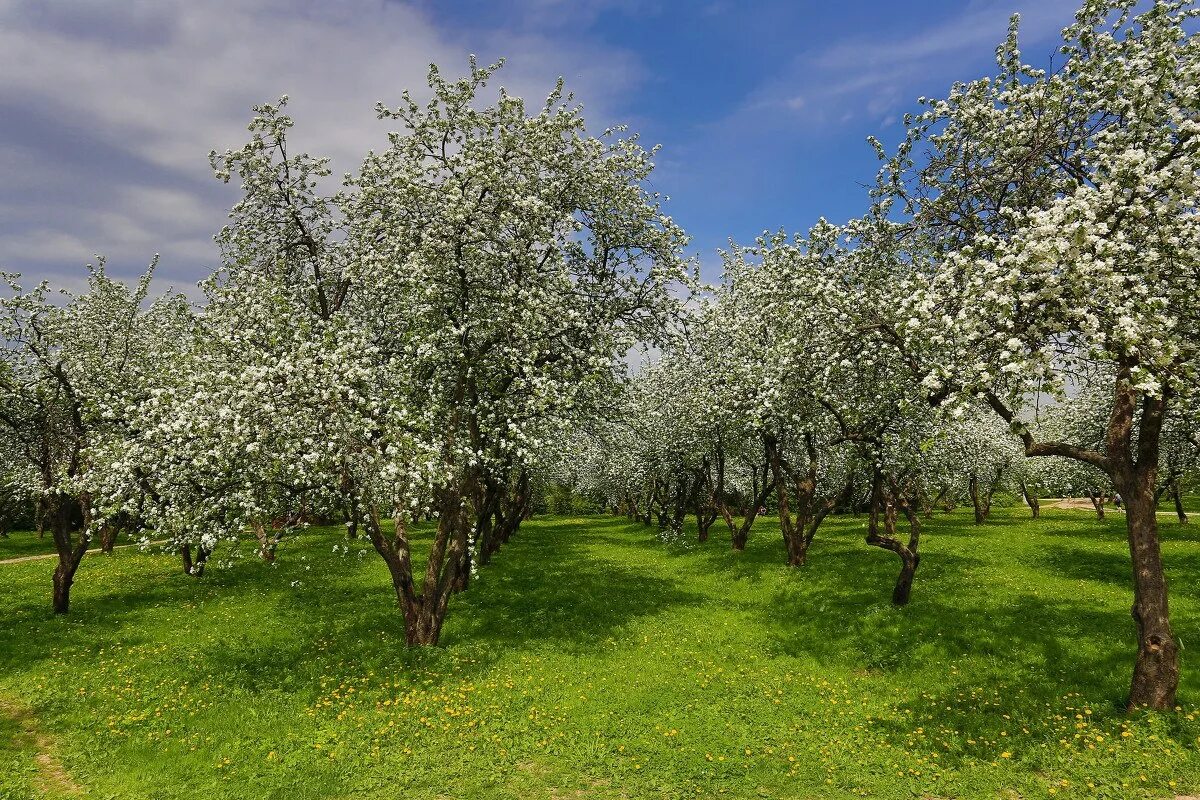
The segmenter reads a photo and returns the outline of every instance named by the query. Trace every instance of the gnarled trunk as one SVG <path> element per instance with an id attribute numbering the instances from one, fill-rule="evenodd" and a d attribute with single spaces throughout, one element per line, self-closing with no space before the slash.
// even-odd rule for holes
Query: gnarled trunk
<path id="1" fill-rule="evenodd" d="M 68 613 L 70 604 L 70 593 L 76 572 L 88 546 L 88 536 L 86 529 L 75 542 L 71 533 L 71 522 L 68 501 L 60 495 L 42 504 L 40 509 L 48 519 L 58 558 L 58 562 L 53 574 L 53 591 L 52 602 L 54 613 L 59 614 Z"/>
<path id="2" fill-rule="evenodd" d="M 997 467 L 995 478 L 985 486 L 981 484 L 977 474 L 971 473 L 968 485 L 969 493 L 973 505 L 975 524 L 982 524 L 990 514 L 990 507 L 993 495 L 1002 471 Z"/>
<path id="3" fill-rule="evenodd" d="M 405 521 L 397 514 L 394 535 L 387 538 L 382 529 L 378 507 L 372 504 L 366 522 L 371 541 L 389 568 L 398 602 L 403 612 L 406 643 L 410 646 L 433 646 L 438 642 L 451 595 L 464 561 L 463 553 L 469 546 L 471 522 L 464 506 L 462 498 L 469 495 L 465 479 L 443 486 L 438 493 L 438 524 L 428 558 L 424 580 L 419 593 L 415 583 Z"/>
<path id="4" fill-rule="evenodd" d="M 882 474 L 877 471 L 873 482 L 871 507 L 866 542 L 870 545 L 891 551 L 901 559 L 902 565 L 893 592 L 892 601 L 895 606 L 903 606 L 909 602 L 915 573 L 919 565 L 920 520 L 912 507 L 893 484 L 890 492 L 885 488 Z M 895 536 L 897 510 L 902 511 L 910 524 L 910 535 L 906 545 Z M 880 520 L 883 516 L 883 533 L 880 532 Z"/>
<path id="5" fill-rule="evenodd" d="M 1128 485 L 1121 493 L 1126 499 L 1127 528 L 1133 569 L 1134 597 L 1132 613 L 1137 628 L 1138 650 L 1128 703 L 1131 709 L 1141 706 L 1168 710 L 1175 705 L 1175 691 L 1179 680 L 1178 648 L 1170 626 L 1167 586 L 1164 574 L 1157 531 L 1157 522 L 1152 492 L 1139 492 Z"/>
<path id="6" fill-rule="evenodd" d="M 107 554 L 112 554 L 120 529 L 119 525 L 112 523 L 106 523 L 101 527 L 100 534 L 100 548 L 102 553 Z"/>
<path id="7" fill-rule="evenodd" d="M 734 550 L 743 551 L 748 541 L 748 535 L 759 512 L 770 495 L 775 489 L 775 482 L 771 477 L 769 444 L 768 437 L 764 436 L 764 461 L 752 471 L 754 491 L 752 506 L 743 509 L 743 519 L 740 525 L 735 525 L 732 514 L 726 504 L 720 504 L 720 512 L 731 532 L 731 545 Z"/>
<path id="8" fill-rule="evenodd" d="M 1127 356 L 1118 363 L 1112 408 L 1105 433 L 1104 452 L 1060 442 L 1037 442 L 1027 429 L 1021 433 L 1027 456 L 1065 456 L 1091 465 L 1105 472 L 1125 501 L 1127 534 L 1133 574 L 1134 600 L 1132 611 L 1137 633 L 1137 652 L 1127 704 L 1130 711 L 1144 706 L 1159 710 L 1172 710 L 1179 679 L 1178 647 L 1170 627 L 1167 584 L 1162 562 L 1157 528 L 1156 489 L 1162 427 L 1173 392 L 1165 385 L 1159 395 L 1143 394 L 1134 388 L 1133 369 L 1137 364 L 1136 356 Z M 1001 399 L 990 393 L 986 398 L 1000 416 L 1012 425 L 1016 417 Z M 1136 425 L 1136 447 L 1132 436 Z"/>
<path id="9" fill-rule="evenodd" d="M 199 578 L 203 576 L 208 558 L 211 554 L 211 550 L 207 549 L 202 544 L 198 546 L 195 560 L 193 560 L 191 544 L 184 544 L 180 549 L 182 565 L 184 573 L 194 577 Z"/>

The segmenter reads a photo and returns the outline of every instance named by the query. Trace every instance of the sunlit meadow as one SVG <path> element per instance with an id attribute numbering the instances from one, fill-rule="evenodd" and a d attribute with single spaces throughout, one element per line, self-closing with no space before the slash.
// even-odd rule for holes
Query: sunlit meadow
<path id="1" fill-rule="evenodd" d="M 1037 522 L 1008 507 L 980 529 L 962 511 L 932 519 L 911 606 L 894 609 L 888 600 L 895 560 L 862 544 L 865 517 L 832 517 L 815 542 L 808 566 L 795 571 L 778 563 L 778 526 L 760 521 L 744 554 L 730 552 L 726 541 L 663 543 L 648 528 L 616 518 L 535 518 L 457 602 L 439 648 L 407 649 L 385 568 L 367 545 L 319 529 L 284 544 L 275 567 L 247 558 L 196 580 L 179 573 L 175 560 L 130 549 L 85 558 L 71 616 L 53 617 L 45 596 L 52 560 L 0 565 L 0 600 L 10 611 L 0 626 L 0 697 L 7 708 L 24 710 L 28 723 L 0 728 L 0 798 L 86 796 L 130 798 L 336 798 L 1032 797 L 1169 797 L 1200 789 L 1200 723 L 1195 718 L 1200 679 L 1187 667 L 1200 613 L 1195 531 L 1164 523 L 1163 539 L 1185 664 L 1180 715 L 1127 715 L 1123 708 L 1130 637 L 1127 557 L 1120 517 L 1102 523 L 1082 512 L 1049 511 Z M 0 558 L 37 549 L 31 533 L 0 543 Z"/>

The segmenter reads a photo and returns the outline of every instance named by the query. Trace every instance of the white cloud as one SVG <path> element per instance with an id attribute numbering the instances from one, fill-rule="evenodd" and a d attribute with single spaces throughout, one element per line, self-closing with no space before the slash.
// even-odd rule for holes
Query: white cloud
<path id="1" fill-rule="evenodd" d="M 976 2 L 967 4 L 961 13 L 906 36 L 866 36 L 849 38 L 814 49 L 802 51 L 769 80 L 757 87 L 718 127 L 737 126 L 750 119 L 762 123 L 764 112 L 782 114 L 775 124 L 820 128 L 865 118 L 880 124 L 896 118 L 900 109 L 911 106 L 918 92 L 912 90 L 932 77 L 956 72 L 947 66 L 977 62 L 980 53 L 988 53 L 1004 38 L 1013 7 L 1010 3 Z M 1071 22 L 1078 0 L 1047 0 L 1020 3 L 1022 42 L 1051 45 L 1045 47 L 1048 56 L 1060 30 Z M 943 91 L 949 86 L 934 86 L 929 91 Z M 963 79 L 975 77 L 964 73 Z"/>
<path id="2" fill-rule="evenodd" d="M 164 271 L 195 277 L 216 252 L 208 240 L 221 224 L 237 190 L 211 181 L 206 155 L 209 150 L 241 146 L 251 105 L 289 94 L 297 147 L 333 157 L 335 174 L 354 169 L 368 147 L 386 145 L 385 126 L 373 118 L 375 101 L 397 103 L 401 90 L 423 88 L 428 64 L 436 61 L 449 76 L 465 71 L 467 53 L 477 51 L 484 62 L 506 55 L 510 63 L 495 80 L 515 93 L 540 101 L 560 74 L 588 105 L 591 120 L 607 125 L 613 101 L 641 76 L 629 55 L 527 33 L 485 32 L 468 42 L 438 28 L 433 17 L 412 5 L 382 0 L 301 1 L 267 0 L 61 0 L 0 0 L 0 166 L 7 176 L 0 189 L 0 264 L 20 270 L 66 268 L 100 250 L 135 272 L 156 249 L 164 254 Z"/>

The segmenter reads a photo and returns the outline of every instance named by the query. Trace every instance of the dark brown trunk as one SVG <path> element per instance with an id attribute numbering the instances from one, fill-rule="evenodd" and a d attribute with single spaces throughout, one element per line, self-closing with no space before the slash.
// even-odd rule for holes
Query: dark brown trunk
<path id="1" fill-rule="evenodd" d="M 1040 503 L 1038 498 L 1030 492 L 1024 481 L 1020 481 L 1019 486 L 1020 490 L 1025 501 L 1031 510 L 1033 519 L 1039 518 L 1040 514 Z"/>
<path id="2" fill-rule="evenodd" d="M 935 509 L 949 491 L 949 486 L 944 486 L 939 489 L 937 494 L 930 500 L 924 510 L 924 515 L 927 517 L 932 517 Z"/>
<path id="3" fill-rule="evenodd" d="M 889 490 L 885 488 L 883 476 L 877 471 L 872 488 L 872 498 L 866 543 L 893 552 L 901 559 L 902 565 L 893 592 L 892 601 L 895 606 L 904 606 L 909 602 L 915 573 L 919 565 L 920 520 L 915 510 L 901 494 L 893 481 Z M 896 537 L 896 525 L 897 511 L 902 511 L 910 526 L 910 534 L 907 546 Z M 884 531 L 880 534 L 880 518 L 882 514 Z"/>
<path id="4" fill-rule="evenodd" d="M 787 566 L 798 567 L 805 564 L 809 539 L 806 535 L 812 521 L 816 488 L 816 476 L 815 455 L 810 436 L 804 439 L 810 448 L 808 470 L 799 475 L 794 474 L 774 438 L 768 438 L 766 448 L 776 489 L 776 497 L 782 537 L 784 542 Z M 792 505 L 795 499 L 795 513 L 793 518 Z"/>
<path id="5" fill-rule="evenodd" d="M 990 510 L 989 505 L 982 496 L 977 475 L 972 474 L 969 479 L 968 490 L 973 505 L 975 525 L 981 524 L 986 520 Z"/>
<path id="6" fill-rule="evenodd" d="M 201 545 L 197 547 L 196 555 L 194 561 L 190 544 L 184 544 L 180 549 L 183 569 L 184 573 L 194 577 L 199 578 L 203 576 L 208 558 L 212 552 Z"/>
<path id="7" fill-rule="evenodd" d="M 1166 415 L 1169 393 L 1165 390 L 1161 396 L 1139 395 L 1132 389 L 1130 372 L 1123 369 L 1118 376 L 1114 406 L 1106 435 L 1109 477 L 1125 501 L 1126 521 L 1134 584 L 1134 603 L 1131 611 L 1136 626 L 1138 646 L 1127 706 L 1131 710 L 1146 707 L 1160 711 L 1174 708 L 1179 676 L 1178 649 L 1169 621 L 1168 589 L 1161 557 L 1157 526 L 1157 506 L 1155 499 L 1162 425 Z M 1136 415 L 1138 440 L 1135 447 L 1132 438 Z"/>
<path id="8" fill-rule="evenodd" d="M 1132 613 L 1137 628 L 1138 650 L 1128 703 L 1130 710 L 1143 706 L 1165 710 L 1173 708 L 1179 676 L 1176 644 L 1169 622 L 1168 593 L 1161 557 L 1152 488 L 1128 486 L 1118 487 L 1126 501 L 1127 525 L 1133 570 L 1135 596 Z"/>
<path id="9" fill-rule="evenodd" d="M 1178 480 L 1177 478 L 1171 485 L 1171 492 L 1177 517 L 1180 524 L 1188 524 L 1189 521 L 1183 505 Z"/>
<path id="10" fill-rule="evenodd" d="M 53 574 L 53 609 L 55 614 L 65 614 L 69 612 L 70 596 L 70 590 L 73 583 L 73 577 L 60 561 Z"/>
<path id="11" fill-rule="evenodd" d="M 1089 489 L 1087 494 L 1095 509 L 1099 520 L 1103 520 L 1105 517 L 1104 500 L 1103 495 L 1094 491 Z"/>
<path id="12" fill-rule="evenodd" d="M 397 516 L 395 534 L 390 540 L 382 533 L 377 506 L 371 505 L 366 527 L 373 544 L 389 568 L 399 604 L 403 611 L 406 643 L 411 646 L 431 646 L 437 644 L 458 573 L 464 562 L 463 552 L 469 547 L 472 523 L 463 507 L 463 498 L 476 496 L 476 487 L 470 478 L 463 478 L 441 488 L 437 493 L 439 514 L 436 533 L 429 553 L 421 592 L 417 593 L 411 563 L 411 554 L 404 520 Z"/>
<path id="13" fill-rule="evenodd" d="M 70 604 L 70 592 L 77 569 L 87 549 L 88 541 L 86 534 L 80 536 L 77 542 L 72 540 L 70 514 L 67 501 L 62 496 L 44 505 L 43 510 L 48 517 L 58 557 L 58 561 L 53 576 L 53 595 L 52 602 L 54 613 L 59 614 L 68 613 Z"/>
<path id="14" fill-rule="evenodd" d="M 1172 394 L 1169 387 L 1163 387 L 1161 395 L 1142 394 L 1133 387 L 1133 369 L 1137 364 L 1137 357 L 1129 356 L 1119 361 L 1112 406 L 1105 434 L 1103 452 L 1060 442 L 1038 443 L 1028 431 L 1022 433 L 1027 456 L 1065 456 L 1087 463 L 1105 472 L 1125 502 L 1127 534 L 1131 559 L 1134 589 L 1132 613 L 1136 626 L 1138 647 L 1127 704 L 1129 711 L 1145 707 L 1163 711 L 1173 709 L 1179 677 L 1178 648 L 1169 623 L 1168 593 L 1157 530 L 1156 490 L 1162 428 Z M 1016 417 L 998 397 L 988 394 L 988 402 L 1006 422 L 1012 423 Z M 1133 441 L 1136 417 L 1137 442 Z"/>
<path id="15" fill-rule="evenodd" d="M 913 555 L 902 555 L 902 567 L 893 592 L 892 603 L 897 606 L 905 606 L 910 600 L 912 585 L 919 562 L 919 556 Z"/>
<path id="16" fill-rule="evenodd" d="M 100 548 L 102 553 L 107 554 L 112 554 L 119 531 L 119 527 L 117 524 L 109 523 L 102 526 L 100 533 Z"/>
<path id="17" fill-rule="evenodd" d="M 744 510 L 743 521 L 733 534 L 731 538 L 732 549 L 743 552 L 747 543 L 749 533 L 759 512 L 770 495 L 775 489 L 775 482 L 770 479 L 770 464 L 769 457 L 761 466 L 761 477 L 756 473 L 754 483 L 756 490 L 751 507 Z"/>
<path id="18" fill-rule="evenodd" d="M 283 528 L 274 529 L 261 522 L 255 522 L 252 526 L 259 545 L 258 552 L 260 559 L 269 563 L 274 562 L 278 545 L 283 534 Z"/>

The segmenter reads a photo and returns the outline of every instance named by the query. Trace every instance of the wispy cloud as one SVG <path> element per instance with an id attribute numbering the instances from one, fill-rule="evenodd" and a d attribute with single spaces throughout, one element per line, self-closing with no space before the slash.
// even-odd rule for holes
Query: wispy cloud
<path id="1" fill-rule="evenodd" d="M 355 169 L 367 147 L 386 145 L 385 128 L 372 115 L 375 101 L 396 102 L 402 89 L 422 87 L 428 63 L 437 61 L 447 75 L 465 70 L 468 51 L 487 61 L 506 55 L 510 63 L 496 81 L 531 99 L 542 98 L 561 73 L 600 119 L 640 75 L 635 60 L 625 53 L 575 41 L 569 44 L 534 31 L 489 30 L 467 37 L 439 28 L 435 17 L 416 5 L 378 0 L 288 0 L 60 0 L 0 0 L 0 184 L 0 265 L 37 277 L 75 270 L 95 252 L 107 253 L 115 269 L 135 273 L 156 250 L 163 253 L 162 274 L 176 283 L 193 283 L 216 258 L 211 240 L 236 192 L 210 179 L 206 152 L 241 145 L 252 105 L 289 93 L 299 147 L 334 158 L 335 173 Z"/>
<path id="2" fill-rule="evenodd" d="M 761 119 L 765 111 L 786 114 L 776 121 L 788 125 L 834 127 L 865 118 L 880 126 L 896 121 L 901 108 L 909 108 L 920 90 L 941 91 L 949 87 L 927 85 L 949 72 L 967 79 L 975 76 L 950 68 L 979 62 L 979 54 L 990 52 L 1005 36 L 1008 19 L 1014 11 L 1021 14 L 1022 41 L 1035 50 L 1028 54 L 1036 60 L 1050 56 L 1060 30 L 1071 21 L 1077 0 L 1043 0 L 1039 2 L 1024 2 L 1016 7 L 1007 2 L 976 2 L 968 4 L 961 13 L 933 26 L 901 36 L 877 34 L 847 38 L 818 48 L 803 51 L 771 78 L 755 89 L 725 122 L 735 122 L 740 116 Z"/>

